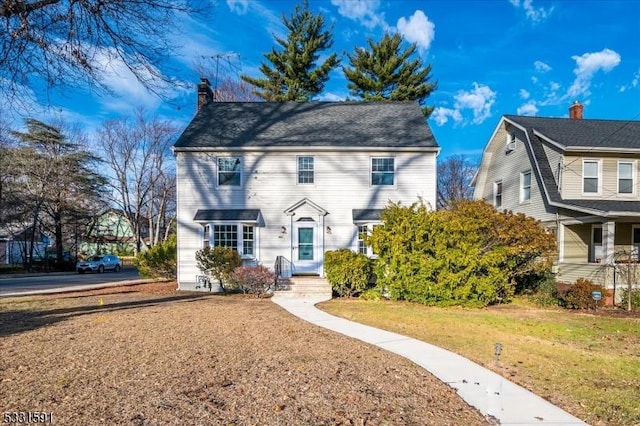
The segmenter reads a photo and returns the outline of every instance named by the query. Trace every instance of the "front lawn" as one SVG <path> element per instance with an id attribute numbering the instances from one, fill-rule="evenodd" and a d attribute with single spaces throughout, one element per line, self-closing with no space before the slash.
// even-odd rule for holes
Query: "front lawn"
<path id="1" fill-rule="evenodd" d="M 320 308 L 332 314 L 416 338 L 456 352 L 501 374 L 511 380 L 525 387 L 592 425 L 640 425 L 640 317 L 622 317 L 556 309 L 541 309 L 522 302 L 482 309 L 436 308 L 404 302 L 366 301 L 355 299 L 335 299 L 320 305 Z M 503 346 L 500 362 L 496 364 L 493 347 L 498 341 Z"/>

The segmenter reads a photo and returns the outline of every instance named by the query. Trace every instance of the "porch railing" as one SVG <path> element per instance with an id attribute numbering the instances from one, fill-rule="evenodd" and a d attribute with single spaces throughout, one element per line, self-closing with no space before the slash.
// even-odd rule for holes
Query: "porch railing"
<path id="1" fill-rule="evenodd" d="M 275 277 L 274 288 L 277 289 L 278 280 L 282 278 L 290 278 L 292 275 L 292 263 L 287 259 L 283 256 L 277 256 L 275 262 L 274 267 Z"/>

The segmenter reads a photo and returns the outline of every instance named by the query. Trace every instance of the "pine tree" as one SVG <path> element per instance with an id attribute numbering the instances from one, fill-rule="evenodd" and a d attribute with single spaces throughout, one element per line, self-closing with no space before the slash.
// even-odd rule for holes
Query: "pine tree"
<path id="1" fill-rule="evenodd" d="M 323 30 L 325 19 L 322 14 L 315 15 L 309 10 L 307 0 L 301 8 L 298 4 L 290 18 L 283 16 L 282 21 L 289 32 L 286 40 L 276 36 L 276 41 L 283 49 L 279 51 L 274 48 L 263 56 L 273 65 L 263 62 L 259 69 L 266 78 L 255 78 L 244 75 L 240 78 L 254 86 L 256 95 L 267 101 L 306 101 L 322 91 L 327 80 L 329 72 L 339 64 L 339 60 L 336 54 L 332 53 L 320 66 L 316 65 L 320 52 L 331 47 L 333 43 L 331 32 Z"/>
<path id="2" fill-rule="evenodd" d="M 387 34 L 376 44 L 372 39 L 368 39 L 369 49 L 356 47 L 354 54 L 347 54 L 351 68 L 343 67 L 344 73 L 349 82 L 347 86 L 350 90 L 351 95 L 370 101 L 392 100 L 390 101 L 417 100 L 420 104 L 426 118 L 433 112 L 433 107 L 424 105 L 425 99 L 437 88 L 437 82 L 431 82 L 431 65 L 424 67 L 420 59 L 411 59 L 417 48 L 416 43 L 412 44 L 407 48 L 401 51 L 401 45 L 404 40 L 399 34 L 392 35 Z"/>

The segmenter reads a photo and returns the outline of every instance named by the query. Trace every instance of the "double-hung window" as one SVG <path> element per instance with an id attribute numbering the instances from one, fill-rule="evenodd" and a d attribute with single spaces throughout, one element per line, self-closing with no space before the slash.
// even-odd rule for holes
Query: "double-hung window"
<path id="1" fill-rule="evenodd" d="M 218 166 L 218 186 L 241 186 L 241 159 L 237 157 L 219 157 L 217 162 Z"/>
<path id="2" fill-rule="evenodd" d="M 297 157 L 297 184 L 314 184 L 314 157 L 306 156 Z"/>
<path id="3" fill-rule="evenodd" d="M 368 232 L 367 225 L 358 225 L 357 228 L 358 235 L 357 233 L 357 239 L 358 253 L 361 253 L 367 255 L 367 247 L 365 243 L 364 239 Z"/>
<path id="4" fill-rule="evenodd" d="M 395 179 L 395 162 L 393 157 L 375 157 L 371 159 L 371 184 L 374 186 L 393 186 Z"/>
<path id="5" fill-rule="evenodd" d="M 600 191 L 600 160 L 583 160 L 583 193 L 588 194 L 598 194 Z"/>
<path id="6" fill-rule="evenodd" d="M 228 247 L 237 249 L 238 243 L 238 239 L 237 232 L 238 230 L 237 225 L 226 225 L 214 225 L 214 247 Z"/>
<path id="7" fill-rule="evenodd" d="M 494 205 L 497 209 L 498 208 L 502 206 L 503 184 L 501 180 L 499 181 L 494 182 Z"/>
<path id="8" fill-rule="evenodd" d="M 203 248 L 211 246 L 210 245 L 210 226 L 208 225 L 204 225 L 203 234 Z"/>
<path id="9" fill-rule="evenodd" d="M 629 161 L 618 161 L 618 193 L 623 194 L 633 194 L 634 190 L 634 163 Z"/>
<path id="10" fill-rule="evenodd" d="M 249 225 L 243 225 L 242 228 L 243 235 L 242 240 L 242 256 L 253 256 L 255 252 L 255 246 L 254 227 Z"/>
<path id="11" fill-rule="evenodd" d="M 520 202 L 523 203 L 529 202 L 531 199 L 531 170 L 520 173 Z"/>
<path id="12" fill-rule="evenodd" d="M 635 260 L 640 260 L 640 225 L 633 225 L 632 228 L 632 255 Z"/>

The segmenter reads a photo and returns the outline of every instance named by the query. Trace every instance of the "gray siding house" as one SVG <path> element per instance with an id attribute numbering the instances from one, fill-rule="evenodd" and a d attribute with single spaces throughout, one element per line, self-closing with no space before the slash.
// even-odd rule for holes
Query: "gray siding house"
<path id="1" fill-rule="evenodd" d="M 576 103 L 570 107 L 570 118 L 547 118 L 503 115 L 483 153 L 481 165 L 472 183 L 475 187 L 474 198 L 487 200 L 498 208 L 521 212 L 540 220 L 545 227 L 556 236 L 558 243 L 557 277 L 561 281 L 573 282 L 581 276 L 612 288 L 614 282 L 612 265 L 619 260 L 618 256 L 622 251 L 637 253 L 640 248 L 640 195 L 638 163 L 640 159 L 640 121 L 628 121 L 583 119 L 583 105 Z"/>
<path id="2" fill-rule="evenodd" d="M 247 264 L 261 264 L 274 270 L 277 260 L 289 265 L 293 274 L 323 276 L 324 251 L 346 247 L 370 255 L 370 249 L 364 245 L 360 236 L 380 220 L 380 213 L 390 201 L 410 204 L 421 199 L 428 205 L 435 206 L 436 192 L 436 158 L 439 148 L 416 102 L 283 102 L 212 102 L 208 82 L 204 79 L 199 88 L 199 108 L 194 118 L 173 147 L 177 163 L 177 215 L 178 281 L 180 289 L 196 289 L 199 272 L 194 253 L 205 246 L 225 246 L 237 249 Z"/>

